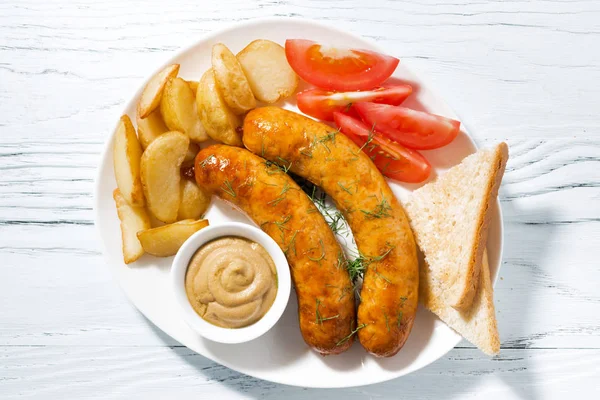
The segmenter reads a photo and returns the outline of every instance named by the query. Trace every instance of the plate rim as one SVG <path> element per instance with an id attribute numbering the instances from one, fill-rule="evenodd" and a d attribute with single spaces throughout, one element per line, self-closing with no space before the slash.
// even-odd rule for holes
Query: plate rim
<path id="1" fill-rule="evenodd" d="M 120 117 L 126 109 L 133 108 L 147 83 L 153 76 L 200 42 L 205 42 L 232 30 L 252 28 L 252 26 L 273 23 L 287 23 L 291 22 L 316 26 L 342 33 L 357 40 L 366 42 L 378 51 L 387 54 L 385 47 L 374 40 L 334 26 L 326 22 L 309 18 L 276 16 L 254 18 L 230 22 L 219 29 L 206 32 L 188 41 L 174 52 L 158 67 L 145 77 L 133 92 L 126 103 L 120 108 L 112 121 L 117 121 L 114 125 L 108 136 L 104 138 L 104 142 L 99 161 L 95 172 L 93 209 L 95 230 L 97 238 L 101 244 L 102 256 L 113 280 L 117 283 L 127 299 L 140 313 L 158 329 L 180 344 L 209 360 L 239 373 L 258 379 L 291 386 L 311 388 L 348 388 L 366 386 L 393 380 L 413 373 L 428 366 L 442 358 L 458 345 L 464 338 L 458 334 L 455 343 L 437 357 L 416 368 L 408 368 L 399 372 L 395 375 L 372 379 L 362 382 L 350 382 L 346 385 L 320 385 L 313 382 L 307 385 L 274 379 L 266 379 L 250 371 L 240 370 L 228 362 L 218 361 L 187 346 L 174 334 L 168 332 L 158 325 L 154 320 L 126 291 L 116 273 L 109 265 L 111 261 L 108 256 L 108 251 L 98 222 L 100 218 L 100 188 L 102 176 L 102 167 L 107 161 L 108 155 L 114 140 L 114 134 L 118 126 Z M 496 204 L 499 215 L 499 227 L 498 266 L 491 284 L 495 287 L 502 264 L 504 248 L 504 218 L 499 195 Z M 421 72 L 415 72 L 410 66 L 403 62 L 405 68 L 425 82 L 433 93 L 440 93 L 431 79 L 427 79 L 426 74 Z M 463 122 L 458 113 L 446 102 L 445 98 L 439 96 L 438 100 L 451 110 Z M 479 147 L 471 134 L 465 132 L 477 151 Z"/>

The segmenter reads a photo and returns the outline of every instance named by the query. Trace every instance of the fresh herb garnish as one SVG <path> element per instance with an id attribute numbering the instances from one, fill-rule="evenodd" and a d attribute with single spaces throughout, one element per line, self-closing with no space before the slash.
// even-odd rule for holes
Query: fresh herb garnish
<path id="1" fill-rule="evenodd" d="M 285 227 L 285 224 L 291 219 L 291 215 L 287 215 L 282 221 L 277 221 L 272 223 L 277 226 L 280 230 L 281 231 L 285 230 L 289 230 L 289 228 Z"/>
<path id="2" fill-rule="evenodd" d="M 399 310 L 397 316 L 397 327 L 400 328 L 402 321 L 403 315 L 403 311 L 401 310 Z"/>
<path id="3" fill-rule="evenodd" d="M 278 198 L 277 198 L 266 203 L 272 206 L 275 206 L 281 202 L 285 198 L 285 194 L 292 188 L 286 180 L 280 193 Z"/>
<path id="4" fill-rule="evenodd" d="M 392 216 L 391 215 L 390 212 L 392 208 L 386 199 L 382 197 L 382 200 L 371 210 L 360 210 L 367 218 L 372 219 L 378 219 Z"/>
<path id="5" fill-rule="evenodd" d="M 284 252 L 284 253 L 286 256 L 292 247 L 293 245 L 293 252 L 295 256 L 296 254 L 296 249 L 295 244 L 296 236 L 299 231 L 297 229 L 293 234 L 291 239 L 290 240 L 286 249 Z M 282 231 L 282 239 L 284 239 L 284 235 Z M 282 242 L 285 242 L 285 240 L 282 240 Z"/>
<path id="6" fill-rule="evenodd" d="M 281 157 L 279 156 L 276 158 L 283 164 L 278 164 L 278 165 L 283 172 L 286 173 L 289 171 L 293 164 L 293 162 L 289 162 Z M 285 164 L 288 164 L 286 167 Z"/>
<path id="7" fill-rule="evenodd" d="M 366 267 L 365 259 L 361 255 L 353 260 L 347 260 L 346 265 L 350 278 L 351 282 L 356 282 L 356 280 L 364 274 Z"/>
<path id="8" fill-rule="evenodd" d="M 329 317 L 322 317 L 321 313 L 320 315 L 319 306 L 321 305 L 321 301 L 317 298 L 316 299 L 316 322 L 317 324 L 322 325 L 323 321 L 325 321 L 335 319 L 339 317 L 339 314 Z"/>
<path id="9" fill-rule="evenodd" d="M 377 268 L 374 268 L 374 273 L 380 278 L 390 284 L 391 284 L 391 281 L 386 277 L 378 271 L 377 272 Z"/>
<path id="10" fill-rule="evenodd" d="M 386 325 L 387 332 L 391 332 L 390 331 L 389 321 L 387 313 L 384 312 L 385 321 Z"/>
<path id="11" fill-rule="evenodd" d="M 368 135 L 367 140 L 360 148 L 360 152 L 361 151 L 373 141 L 374 135 L 374 129 L 375 125 L 374 123 Z"/>
<path id="12" fill-rule="evenodd" d="M 206 164 L 212 160 L 214 158 L 216 158 L 214 154 L 210 154 L 212 155 L 207 156 L 204 160 L 199 163 L 199 165 L 201 168 L 205 168 Z"/>
<path id="13" fill-rule="evenodd" d="M 368 325 L 366 324 L 362 323 L 364 324 L 359 325 L 356 329 L 352 330 L 350 334 L 343 338 L 335 344 L 337 345 L 335 346 L 339 346 L 345 343 L 346 342 L 355 334 L 361 329 L 362 329 Z"/>
<path id="14" fill-rule="evenodd" d="M 341 301 L 348 293 L 352 293 L 354 289 L 354 287 L 352 286 L 347 286 L 342 289 L 341 294 L 338 300 L 339 301 Z"/>
<path id="15" fill-rule="evenodd" d="M 312 152 L 307 152 L 306 150 L 302 150 L 302 151 L 299 152 L 307 157 L 312 158 L 313 158 Z"/>
<path id="16" fill-rule="evenodd" d="M 321 254 L 318 258 L 314 258 L 310 256 L 306 256 L 312 261 L 317 262 L 320 264 L 320 263 L 325 257 L 325 251 L 324 244 L 322 239 L 319 239 L 320 246 L 321 250 Z M 312 248 L 314 249 L 310 249 L 309 251 L 314 250 L 317 248 Z"/>
<path id="17" fill-rule="evenodd" d="M 352 195 L 352 193 L 349 188 L 344 186 L 341 182 L 338 182 L 339 187 L 346 192 L 351 195 Z"/>
<path id="18" fill-rule="evenodd" d="M 358 278 L 364 275 L 364 273 L 371 263 L 380 261 L 387 257 L 392 250 L 395 246 L 388 243 L 389 249 L 384 253 L 378 256 L 366 256 L 359 252 L 357 257 L 355 259 L 346 261 L 346 267 L 349 273 L 350 278 L 352 282 L 356 282 Z M 385 280 L 389 283 L 391 283 L 387 278 L 382 275 L 375 269 L 375 273 L 380 277 Z"/>
<path id="19" fill-rule="evenodd" d="M 287 173 L 290 167 L 291 167 L 291 162 L 288 167 L 285 167 L 278 164 L 274 162 L 267 160 L 265 164 L 267 168 L 267 173 L 268 175 L 272 175 L 280 172 Z"/>
<path id="20" fill-rule="evenodd" d="M 224 192 L 235 198 L 236 196 L 236 194 L 229 180 L 225 180 L 224 183 L 224 185 L 220 187 Z"/>

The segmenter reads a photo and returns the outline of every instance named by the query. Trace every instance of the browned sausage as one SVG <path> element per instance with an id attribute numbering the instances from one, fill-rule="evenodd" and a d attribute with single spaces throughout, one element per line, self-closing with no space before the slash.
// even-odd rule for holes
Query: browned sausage
<path id="1" fill-rule="evenodd" d="M 195 175 L 197 183 L 223 199 L 232 203 L 252 218 L 257 225 L 277 242 L 286 255 L 290 268 L 298 299 L 299 319 L 301 332 L 307 344 L 322 354 L 338 354 L 348 349 L 352 343 L 351 331 L 355 325 L 356 314 L 352 286 L 348 273 L 344 268 L 344 255 L 330 228 L 309 198 L 291 178 L 277 167 L 244 149 L 220 145 L 214 145 L 202 150 L 197 156 L 195 163 Z"/>
<path id="2" fill-rule="evenodd" d="M 286 164 L 286 168 L 320 186 L 333 200 L 348 222 L 359 250 L 367 265 L 358 311 L 359 340 L 366 350 L 377 356 L 391 356 L 397 353 L 406 341 L 412 327 L 418 303 L 418 263 L 414 238 L 404 211 L 383 177 L 371 161 L 351 140 L 328 126 L 292 112 L 275 107 L 264 107 L 252 111 L 246 116 L 243 129 L 243 142 L 248 149 L 270 160 Z"/>

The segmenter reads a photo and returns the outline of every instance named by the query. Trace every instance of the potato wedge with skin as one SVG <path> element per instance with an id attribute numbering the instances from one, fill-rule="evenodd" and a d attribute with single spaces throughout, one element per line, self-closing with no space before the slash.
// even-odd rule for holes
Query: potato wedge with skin
<path id="1" fill-rule="evenodd" d="M 138 137 L 143 149 L 147 148 L 150 143 L 159 136 L 169 130 L 164 122 L 159 109 L 156 109 L 145 118 L 141 118 L 138 113 L 136 120 Z"/>
<path id="2" fill-rule="evenodd" d="M 293 94 L 297 88 L 298 82 L 298 77 L 292 69 L 287 61 L 284 48 L 278 44 L 268 40 L 255 40 L 245 47 L 241 52 L 237 54 L 237 58 L 240 63 L 254 95 L 259 100 L 268 103 L 274 103 Z"/>
<path id="3" fill-rule="evenodd" d="M 139 100 L 137 108 L 137 113 L 141 118 L 145 118 L 159 106 L 165 85 L 169 79 L 176 77 L 180 68 L 180 64 L 174 64 L 169 66 L 168 66 L 152 77 L 145 87 Z"/>
<path id="4" fill-rule="evenodd" d="M 113 164 L 116 182 L 121 193 L 130 204 L 136 206 L 144 206 L 145 202 L 140 175 L 140 160 L 142 156 L 142 149 L 132 123 L 130 119 L 127 115 L 123 115 L 120 120 L 115 135 L 113 151 Z"/>
<path id="5" fill-rule="evenodd" d="M 181 201 L 178 212 L 178 220 L 193 219 L 198 219 L 205 213 L 211 201 L 211 195 L 199 186 L 194 181 L 187 179 L 182 179 L 180 184 L 181 188 Z"/>
<path id="6" fill-rule="evenodd" d="M 208 220 L 184 220 L 175 223 L 156 228 L 145 230 L 137 233 L 137 236 L 145 252 L 160 257 L 166 257 L 175 255 L 183 243 L 193 234 L 203 228 L 209 225 Z"/>
<path id="7" fill-rule="evenodd" d="M 149 210 L 158 219 L 166 223 L 176 222 L 180 201 L 180 183 L 181 177 L 180 168 L 189 146 L 189 138 L 182 133 L 173 131 L 161 135 L 153 141 L 143 153 L 141 161 L 141 179 Z"/>
<path id="8" fill-rule="evenodd" d="M 170 130 L 184 132 L 193 142 L 202 142 L 208 139 L 207 133 L 199 118 L 194 93 L 187 82 L 180 78 L 169 79 L 165 86 L 160 106 L 160 110 L 166 125 Z"/>
<path id="9" fill-rule="evenodd" d="M 234 113 L 240 115 L 256 107 L 256 100 L 241 66 L 236 57 L 224 44 L 220 43 L 213 45 L 211 61 L 215 80 L 217 87 L 226 103 Z"/>
<path id="10" fill-rule="evenodd" d="M 159 220 L 148 210 L 146 210 L 148 214 L 149 215 L 151 228 L 161 227 L 162 226 L 166 225 L 165 223 Z"/>
<path id="11" fill-rule="evenodd" d="M 144 207 L 136 207 L 130 205 L 121 193 L 119 189 L 114 189 L 113 196 L 115 202 L 118 216 L 120 220 L 120 224 L 122 240 L 122 247 L 124 262 L 127 264 L 134 262 L 145 253 L 137 236 L 137 232 L 149 229 L 151 226 L 150 219 Z"/>
<path id="12" fill-rule="evenodd" d="M 197 90 L 199 83 L 198 81 L 188 80 L 186 81 L 192 90 L 194 94 L 194 96 L 197 92 Z"/>
<path id="13" fill-rule="evenodd" d="M 205 72 L 200 81 L 196 98 L 198 112 L 201 120 L 209 136 L 213 139 L 229 145 L 242 147 L 241 134 L 236 131 L 241 128 L 241 119 L 231 111 L 218 91 L 212 69 Z"/>

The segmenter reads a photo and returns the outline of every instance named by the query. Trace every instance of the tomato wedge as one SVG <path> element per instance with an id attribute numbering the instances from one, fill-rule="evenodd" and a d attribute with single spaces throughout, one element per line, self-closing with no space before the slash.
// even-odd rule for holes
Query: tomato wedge
<path id="1" fill-rule="evenodd" d="M 368 91 L 336 92 L 327 91 L 319 89 L 310 89 L 297 94 L 297 104 L 299 109 L 304 113 L 313 117 L 329 121 L 333 121 L 333 112 L 336 111 L 342 112 L 347 111 L 352 103 L 359 102 L 370 102 L 397 105 L 401 104 L 412 92 L 411 85 L 401 84 L 399 85 L 387 85 Z"/>
<path id="2" fill-rule="evenodd" d="M 339 112 L 334 112 L 334 119 L 336 124 L 345 135 L 349 138 L 367 154 L 373 161 L 382 174 L 390 178 L 409 183 L 421 183 L 429 177 L 431 170 L 431 165 L 418 151 L 406 148 L 399 144 L 391 141 L 377 132 L 370 130 L 368 126 L 360 120 Z"/>
<path id="3" fill-rule="evenodd" d="M 294 71 L 304 80 L 322 89 L 341 91 L 367 90 L 377 87 L 392 75 L 400 61 L 396 58 L 367 50 L 348 49 L 325 46 L 309 40 L 299 39 L 287 39 L 285 45 L 285 51 L 288 62 Z"/>
<path id="4" fill-rule="evenodd" d="M 362 102 L 352 105 L 367 125 L 373 126 L 384 135 L 390 139 L 408 147 L 421 150 L 443 147 L 453 141 L 460 131 L 460 122 L 441 116 L 398 106 Z"/>

